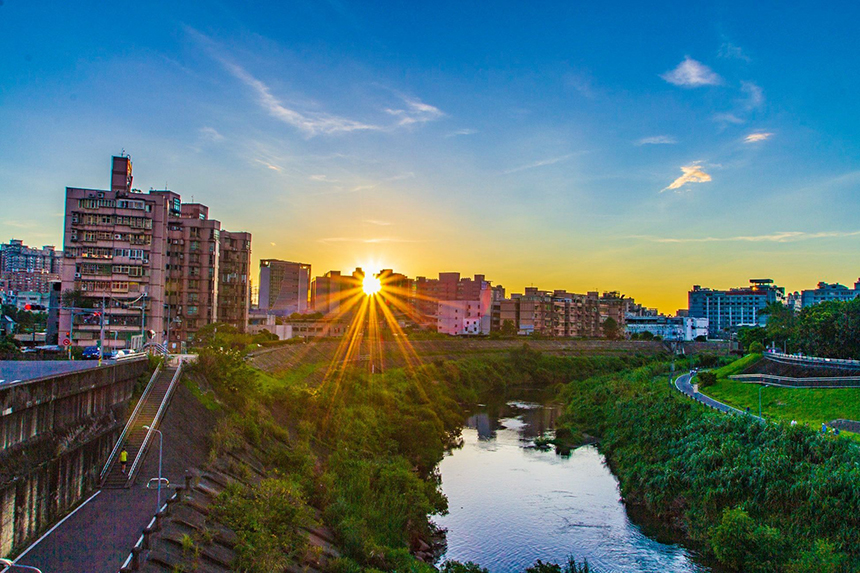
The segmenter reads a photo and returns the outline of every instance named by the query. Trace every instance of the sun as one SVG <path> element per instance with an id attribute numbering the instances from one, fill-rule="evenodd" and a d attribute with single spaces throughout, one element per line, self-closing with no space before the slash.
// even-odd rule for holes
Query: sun
<path id="1" fill-rule="evenodd" d="M 377 294 L 381 289 L 381 283 L 379 278 L 369 274 L 364 277 L 362 285 L 363 290 L 366 295 L 371 296 Z"/>

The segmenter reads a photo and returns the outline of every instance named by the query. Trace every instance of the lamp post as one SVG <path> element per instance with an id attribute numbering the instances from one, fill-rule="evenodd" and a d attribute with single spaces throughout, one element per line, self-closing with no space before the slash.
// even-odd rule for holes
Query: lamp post
<path id="1" fill-rule="evenodd" d="M 16 568 L 31 571 L 38 573 L 42 573 L 40 569 L 32 566 L 22 565 L 18 564 L 13 561 L 6 559 L 0 558 L 0 565 L 7 568 Z"/>
<path id="2" fill-rule="evenodd" d="M 156 515 L 160 510 L 160 494 L 162 479 L 162 461 L 163 439 L 163 435 L 161 431 L 153 428 L 147 425 L 142 427 L 147 430 L 151 430 L 157 432 L 159 435 L 159 466 L 158 475 L 157 498 L 157 502 Z"/>

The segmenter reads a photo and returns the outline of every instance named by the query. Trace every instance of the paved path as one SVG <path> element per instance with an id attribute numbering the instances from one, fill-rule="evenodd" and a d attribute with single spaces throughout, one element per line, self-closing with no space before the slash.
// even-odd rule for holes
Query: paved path
<path id="1" fill-rule="evenodd" d="M 693 386 L 691 381 L 692 377 L 691 373 L 680 375 L 674 382 L 675 387 L 681 392 L 691 398 L 709 407 L 725 413 L 732 414 L 750 415 L 755 418 L 760 419 L 759 417 L 748 413 L 713 399 L 697 391 Z"/>

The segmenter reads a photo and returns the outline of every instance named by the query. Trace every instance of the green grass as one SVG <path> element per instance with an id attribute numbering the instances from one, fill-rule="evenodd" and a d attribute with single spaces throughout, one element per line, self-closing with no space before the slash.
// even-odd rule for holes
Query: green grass
<path id="1" fill-rule="evenodd" d="M 719 378 L 727 378 L 730 376 L 738 374 L 751 365 L 757 362 L 763 356 L 759 353 L 753 353 L 745 356 L 718 369 L 711 371 Z"/>
<path id="2" fill-rule="evenodd" d="M 309 364 L 303 364 L 276 374 L 271 374 L 257 369 L 260 391 L 264 394 L 269 394 L 285 387 L 298 385 L 303 386 L 306 384 L 306 380 L 319 369 L 328 366 L 324 363 L 313 363 Z"/>
<path id="3" fill-rule="evenodd" d="M 793 420 L 816 429 L 820 428 L 822 423 L 838 419 L 860 420 L 860 389 L 854 388 L 831 389 L 783 388 L 768 386 L 761 390 L 762 412 L 765 418 L 789 421 Z M 717 400 L 743 410 L 749 407 L 752 413 L 758 414 L 759 402 L 759 384 L 744 383 L 724 378 L 720 378 L 715 385 L 704 389 L 703 393 Z M 860 435 L 844 432 L 845 435 L 860 442 Z"/>
<path id="4" fill-rule="evenodd" d="M 203 392 L 197 383 L 188 377 L 183 377 L 182 382 L 189 390 L 196 399 L 208 410 L 212 411 L 219 410 L 221 406 L 211 393 Z"/>

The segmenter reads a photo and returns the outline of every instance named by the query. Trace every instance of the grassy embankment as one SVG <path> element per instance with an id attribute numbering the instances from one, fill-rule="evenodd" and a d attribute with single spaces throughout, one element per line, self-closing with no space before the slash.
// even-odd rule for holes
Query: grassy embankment
<path id="1" fill-rule="evenodd" d="M 763 424 L 749 417 L 723 415 L 680 397 L 669 386 L 658 364 L 620 375 L 602 376 L 568 384 L 562 394 L 569 404 L 563 422 L 601 438 L 600 448 L 618 478 L 626 501 L 642 505 L 701 544 L 702 550 L 732 570 L 748 572 L 833 573 L 860 570 L 860 454 L 848 440 L 822 435 L 807 427 L 784 424 Z"/>
<path id="2" fill-rule="evenodd" d="M 813 429 L 820 429 L 821 425 L 836 419 L 860 420 L 860 389 L 854 388 L 826 389 L 786 388 L 767 386 L 762 389 L 761 394 L 762 413 L 765 418 L 788 421 L 794 420 Z M 703 393 L 717 400 L 743 410 L 749 407 L 750 411 L 757 414 L 759 406 L 759 390 L 762 385 L 739 382 L 728 377 L 737 374 L 762 358 L 760 354 L 750 354 L 728 365 L 713 371 L 717 376 L 717 382 L 712 386 L 700 389 Z M 848 433 L 852 438 L 860 442 L 860 436 Z"/>
<path id="3" fill-rule="evenodd" d="M 438 537 L 428 517 L 446 511 L 446 500 L 441 492 L 437 466 L 446 449 L 456 445 L 467 407 L 490 393 L 501 393 L 511 384 L 528 384 L 549 387 L 601 373 L 616 372 L 649 362 L 644 356 L 552 358 L 524 348 L 491 358 L 467 358 L 454 362 L 438 360 L 410 371 L 396 368 L 377 375 L 349 368 L 318 384 L 317 365 L 275 375 L 256 372 L 242 361 L 240 351 L 202 351 L 197 371 L 206 376 L 221 401 L 233 411 L 216 430 L 214 455 L 224 455 L 250 442 L 267 462 L 267 477 L 257 484 L 232 486 L 221 497 L 212 515 L 233 529 L 239 537 L 237 570 L 272 572 L 298 560 L 307 551 L 302 530 L 313 525 L 315 513 L 334 532 L 344 556 L 328 566 L 333 571 L 385 570 L 390 571 L 434 571 L 413 556 Z M 236 475 L 251 474 L 239 466 Z"/>

